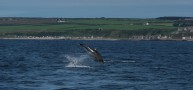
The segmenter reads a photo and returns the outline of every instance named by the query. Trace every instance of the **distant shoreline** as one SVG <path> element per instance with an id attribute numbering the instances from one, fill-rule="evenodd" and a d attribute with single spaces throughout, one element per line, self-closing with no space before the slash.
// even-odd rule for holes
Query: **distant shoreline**
<path id="1" fill-rule="evenodd" d="M 0 38 L 2 40 L 120 40 L 122 39 L 108 38 L 81 38 L 77 37 L 71 38 L 62 38 L 48 37 L 49 38 L 45 37 L 47 38 L 43 37 L 39 38 L 40 37 L 36 37 L 34 38 Z"/>
<path id="2" fill-rule="evenodd" d="M 193 41 L 193 18 L 183 17 L 167 17 L 139 19 L 135 18 L 28 18 L 22 17 L 18 18 L 12 17 L 3 17 L 1 18 L 0 19 L 0 39 L 23 39 L 46 40 L 137 40 L 150 40 L 157 41 L 164 40 Z"/>
<path id="3" fill-rule="evenodd" d="M 25 38 L 0 38 L 0 40 L 113 40 L 111 41 L 118 40 L 124 40 L 139 41 L 193 41 L 193 39 L 187 39 L 189 40 L 181 39 L 138 39 L 124 38 L 101 38 L 103 37 L 97 38 L 92 38 L 78 37 L 64 38 L 50 37 L 37 37 L 29 38 L 31 37 L 27 37 Z"/>

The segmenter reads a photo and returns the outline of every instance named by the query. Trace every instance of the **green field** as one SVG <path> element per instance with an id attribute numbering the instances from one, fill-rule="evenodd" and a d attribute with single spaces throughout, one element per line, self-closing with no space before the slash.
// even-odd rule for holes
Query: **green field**
<path id="1" fill-rule="evenodd" d="M 1 21 L 0 28 L 0 36 L 3 37 L 10 36 L 8 37 L 15 36 L 64 36 L 91 36 L 110 37 L 128 37 L 132 35 L 139 35 L 154 34 L 152 35 L 159 34 L 168 34 L 172 32 L 178 28 L 173 26 L 174 21 L 172 20 L 168 20 L 148 19 L 137 19 L 117 18 L 74 18 L 76 19 L 70 18 L 65 19 L 65 22 L 60 23 L 58 22 L 46 22 L 46 20 L 42 23 L 33 23 L 36 22 L 30 23 L 26 23 L 28 24 L 23 23 L 24 21 L 23 20 L 20 24 L 18 19 L 18 23 L 14 23 L 13 25 L 11 21 L 10 21 L 5 24 Z M 32 19 L 28 20 L 24 22 L 31 22 L 30 20 L 34 20 Z"/>

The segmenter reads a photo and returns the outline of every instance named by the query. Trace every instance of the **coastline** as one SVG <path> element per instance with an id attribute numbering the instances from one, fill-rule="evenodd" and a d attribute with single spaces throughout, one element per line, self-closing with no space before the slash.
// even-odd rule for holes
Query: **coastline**
<path id="1" fill-rule="evenodd" d="M 92 37 L 9 37 L 11 38 L 7 37 L 1 37 L 0 40 L 109 40 L 113 41 L 118 40 L 124 40 L 139 41 L 193 41 L 193 39 L 170 39 L 172 38 L 168 39 L 146 39 L 132 38 L 110 38 L 98 37 L 92 38 L 94 37 L 90 38 Z"/>
<path id="2" fill-rule="evenodd" d="M 5 37 L 6 38 L 0 38 L 0 40 L 121 40 L 123 39 L 109 38 L 92 38 L 78 37 L 73 37 L 69 38 L 67 37 L 68 38 L 64 37 L 66 38 L 56 37 L 27 37 L 23 38 L 25 37 L 20 38 L 16 37 L 18 38 L 12 38 L 14 37 L 9 38 Z"/>

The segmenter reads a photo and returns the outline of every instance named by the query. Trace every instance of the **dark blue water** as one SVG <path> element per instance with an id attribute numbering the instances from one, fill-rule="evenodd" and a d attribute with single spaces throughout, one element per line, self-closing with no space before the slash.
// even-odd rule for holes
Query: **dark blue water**
<path id="1" fill-rule="evenodd" d="M 74 90 L 78 89 L 85 90 L 110 90 L 108 89 L 117 90 L 115 89 L 122 90 L 193 90 L 193 42 L 167 41 L 86 41 L 76 40 L 72 41 L 60 40 L 0 40 L 0 90 L 64 90 L 68 89 Z M 85 43 L 91 46 L 96 48 L 102 55 L 105 61 L 104 65 L 96 62 L 85 52 L 83 48 L 79 46 L 79 43 Z"/>

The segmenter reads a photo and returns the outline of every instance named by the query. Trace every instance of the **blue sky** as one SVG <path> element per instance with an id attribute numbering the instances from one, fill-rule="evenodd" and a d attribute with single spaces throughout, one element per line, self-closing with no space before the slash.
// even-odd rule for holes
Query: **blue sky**
<path id="1" fill-rule="evenodd" d="M 0 17 L 50 17 L 81 18 L 87 18 L 87 17 L 91 18 L 100 17 L 107 17 L 128 18 L 153 18 L 163 16 L 182 16 L 193 17 L 193 0 L 0 0 Z"/>

